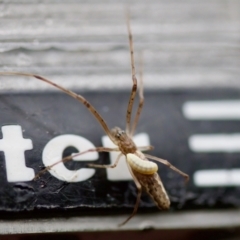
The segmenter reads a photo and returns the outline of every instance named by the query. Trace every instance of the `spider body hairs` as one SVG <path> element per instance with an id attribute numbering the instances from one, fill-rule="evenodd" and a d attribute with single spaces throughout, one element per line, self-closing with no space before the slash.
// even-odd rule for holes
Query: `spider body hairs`
<path id="1" fill-rule="evenodd" d="M 143 153 L 140 151 L 151 150 L 152 146 L 137 147 L 132 138 L 134 134 L 144 103 L 142 76 L 142 72 L 140 72 L 140 81 L 139 88 L 137 88 L 137 80 L 135 72 L 134 54 L 133 45 L 132 33 L 130 28 L 129 17 L 127 17 L 127 24 L 129 43 L 131 63 L 132 81 L 132 89 L 128 104 L 126 116 L 126 132 L 117 127 L 110 130 L 105 121 L 97 111 L 84 97 L 53 82 L 44 77 L 30 73 L 12 72 L 0 72 L 0 75 L 14 75 L 32 77 L 45 82 L 62 91 L 82 103 L 96 119 L 108 136 L 116 146 L 115 148 L 97 147 L 78 153 L 73 156 L 66 157 L 40 171 L 35 177 L 35 179 L 48 170 L 60 162 L 65 162 L 70 160 L 75 156 L 82 155 L 86 153 L 95 151 L 100 152 L 106 152 L 117 151 L 119 154 L 114 164 L 108 165 L 88 164 L 89 167 L 100 168 L 115 168 L 123 154 L 126 158 L 126 163 L 134 181 L 138 191 L 135 205 L 132 214 L 118 226 L 126 224 L 136 213 L 140 202 L 141 195 L 143 190 L 147 192 L 159 209 L 164 210 L 168 209 L 170 205 L 170 201 L 165 189 L 157 172 L 158 170 L 158 165 L 148 160 L 151 159 L 162 163 L 183 176 L 187 181 L 190 177 L 172 165 L 166 160 Z M 138 90 L 139 102 L 136 115 L 131 125 L 131 117 L 133 104 Z"/>

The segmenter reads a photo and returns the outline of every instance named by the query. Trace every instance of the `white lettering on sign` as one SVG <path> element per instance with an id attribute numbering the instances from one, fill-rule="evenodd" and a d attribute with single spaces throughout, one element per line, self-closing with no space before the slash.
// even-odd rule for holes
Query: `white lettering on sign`
<path id="1" fill-rule="evenodd" d="M 218 134 L 196 134 L 189 137 L 189 147 L 192 151 L 197 152 L 226 152 L 231 153 L 236 152 L 240 152 L 240 133 L 226 134 L 220 134 L 216 133 Z"/>
<path id="2" fill-rule="evenodd" d="M 122 156 L 116 168 L 110 168 L 106 169 L 107 171 L 107 179 L 111 181 L 123 181 L 132 180 L 132 178 L 125 162 L 125 156 Z M 145 133 L 141 133 L 134 136 L 133 139 L 136 145 L 139 146 L 149 146 L 150 144 L 149 135 Z M 104 136 L 103 138 L 102 136 L 102 143 L 104 147 L 117 147 L 113 143 L 109 138 L 108 136 Z M 114 164 L 114 163 L 116 159 L 119 154 L 119 152 L 111 152 L 109 153 L 110 157 L 110 164 Z"/>
<path id="3" fill-rule="evenodd" d="M 62 159 L 62 154 L 67 147 L 74 147 L 80 152 L 95 148 L 94 144 L 85 138 L 75 135 L 69 134 L 58 136 L 50 140 L 43 149 L 42 157 L 43 165 L 48 166 L 58 162 L 58 163 L 49 170 L 50 174 L 60 180 L 68 182 L 77 182 L 86 181 L 94 175 L 96 171 L 94 168 L 83 168 L 76 170 L 70 170 L 65 167 L 64 163 L 59 161 Z M 8 125 L 2 127 L 3 139 L 0 140 L 0 151 L 3 151 L 5 157 L 7 178 L 8 182 L 31 181 L 35 177 L 34 169 L 26 167 L 25 160 L 26 162 L 24 151 L 33 149 L 32 140 L 23 138 L 21 125 Z M 127 168 L 124 155 L 116 168 L 106 169 L 107 173 L 107 179 L 111 181 L 124 181 L 131 180 L 132 178 Z M 74 161 L 95 161 L 99 159 L 99 154 L 96 152 L 89 152 L 87 153 L 73 158 Z M 137 146 L 146 146 L 150 145 L 149 137 L 146 133 L 142 133 L 134 136 L 134 140 Z M 116 147 L 106 135 L 102 139 L 102 143 L 104 147 Z M 114 163 L 119 153 L 112 152 L 109 154 L 110 158 L 110 164 Z"/>
<path id="4" fill-rule="evenodd" d="M 87 150 L 91 148 L 95 148 L 95 146 L 88 140 L 80 136 L 74 135 L 68 134 L 70 135 L 62 135 L 54 138 L 48 142 L 43 151 L 42 158 L 44 165 L 47 166 L 53 164 L 62 159 L 62 153 L 66 148 L 71 146 L 76 148 L 80 152 Z M 51 168 L 49 171 L 53 176 L 60 180 L 70 182 L 77 182 L 84 181 L 92 177 L 95 173 L 95 169 L 86 168 L 82 168 L 77 170 L 68 170 L 64 165 L 62 161 Z M 73 158 L 74 161 L 94 161 L 98 159 L 99 155 L 97 152 L 90 152 L 83 155 L 78 156 Z"/>
<path id="5" fill-rule="evenodd" d="M 233 121 L 240 120 L 240 100 L 236 100 L 228 99 L 230 100 L 189 101 L 184 103 L 182 109 L 183 114 L 185 118 L 190 120 L 213 121 L 211 120 L 220 121 L 230 120 Z M 215 133 L 195 134 L 190 136 L 188 140 L 189 149 L 196 153 L 240 153 L 240 132 L 230 133 Z M 227 169 L 221 168 L 215 169 L 203 170 L 197 170 L 193 175 L 193 181 L 196 187 L 215 187 L 238 186 L 240 185 L 240 169 L 238 168 Z M 208 161 L 211 161 L 211 158 L 209 157 Z"/>
<path id="6" fill-rule="evenodd" d="M 185 118 L 192 120 L 240 120 L 240 101 L 238 100 L 217 100 L 211 101 L 213 100 L 209 101 L 189 101 L 184 103 L 182 109 Z"/>
<path id="7" fill-rule="evenodd" d="M 0 140 L 0 151 L 4 151 L 7 178 L 8 182 L 29 181 L 33 179 L 35 174 L 33 169 L 31 168 L 26 167 L 25 158 L 24 152 L 27 150 L 31 150 L 33 148 L 32 141 L 29 139 L 24 139 L 22 135 L 22 130 L 21 126 L 17 125 L 6 125 L 8 126 L 4 126 L 0 129 L 2 129 L 3 139 Z"/>
<path id="8" fill-rule="evenodd" d="M 204 170 L 200 170 L 195 172 L 193 176 L 194 182 L 196 186 L 201 187 L 214 187 L 239 186 L 240 184 L 240 170 L 239 168 L 236 168 L 232 169 L 220 169 Z"/>

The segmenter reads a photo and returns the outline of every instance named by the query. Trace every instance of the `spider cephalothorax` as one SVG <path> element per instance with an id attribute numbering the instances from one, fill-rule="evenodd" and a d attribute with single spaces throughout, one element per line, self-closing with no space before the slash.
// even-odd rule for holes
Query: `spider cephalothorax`
<path id="1" fill-rule="evenodd" d="M 135 153 L 137 151 L 137 147 L 131 138 L 132 137 L 129 137 L 127 133 L 118 127 L 113 127 L 115 128 L 111 129 L 111 133 L 113 138 L 114 143 L 118 146 L 120 151 L 125 155 L 129 153 Z"/>

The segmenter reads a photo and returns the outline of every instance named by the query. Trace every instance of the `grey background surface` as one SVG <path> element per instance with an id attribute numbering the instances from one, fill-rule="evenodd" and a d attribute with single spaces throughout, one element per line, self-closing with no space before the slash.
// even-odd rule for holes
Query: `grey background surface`
<path id="1" fill-rule="evenodd" d="M 219 1 L 215 0 L 191 1 L 187 0 L 181 1 L 172 0 L 168 1 L 160 1 L 154 0 L 144 1 L 40 1 L 7 1 L 0 4 L 0 70 L 9 70 L 31 72 L 41 74 L 61 83 L 66 87 L 84 89 L 117 89 L 121 88 L 129 89 L 130 80 L 130 64 L 125 12 L 130 8 L 131 16 L 131 23 L 135 46 L 136 62 L 139 63 L 139 54 L 143 51 L 144 67 L 144 80 L 145 88 L 153 89 L 160 88 L 231 86 L 239 87 L 240 39 L 240 2 L 236 0 L 227 0 Z M 5 81 L 1 81 L 1 91 L 17 89 L 26 90 L 37 88 L 49 89 L 49 86 L 33 81 L 24 82 L 12 77 Z"/>

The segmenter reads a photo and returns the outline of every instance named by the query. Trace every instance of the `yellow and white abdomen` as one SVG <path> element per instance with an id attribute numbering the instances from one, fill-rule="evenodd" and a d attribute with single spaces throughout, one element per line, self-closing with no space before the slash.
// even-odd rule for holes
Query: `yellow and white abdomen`
<path id="1" fill-rule="evenodd" d="M 147 160 L 143 160 L 135 154 L 130 153 L 126 155 L 127 159 L 127 161 L 132 169 L 139 173 L 147 175 L 150 175 L 156 173 L 158 170 L 158 165 L 155 163 Z"/>

